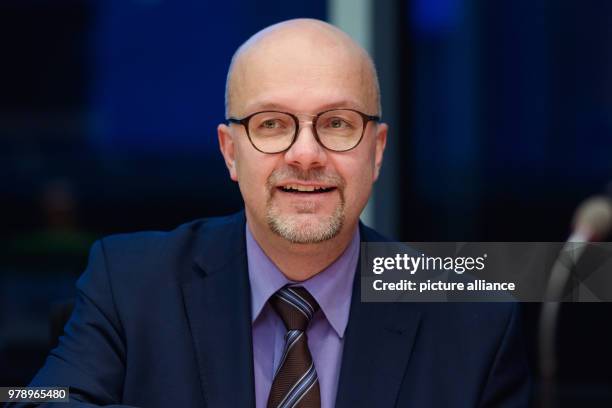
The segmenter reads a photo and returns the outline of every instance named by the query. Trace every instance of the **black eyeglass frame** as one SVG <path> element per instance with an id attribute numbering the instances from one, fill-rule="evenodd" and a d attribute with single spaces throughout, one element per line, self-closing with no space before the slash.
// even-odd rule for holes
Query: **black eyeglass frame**
<path id="1" fill-rule="evenodd" d="M 272 110 L 266 110 L 264 111 L 258 111 L 240 119 L 231 117 L 226 120 L 230 123 L 239 124 L 244 126 L 248 138 L 253 147 L 258 151 L 265 154 L 276 154 L 285 152 L 291 148 L 297 139 L 300 129 L 300 121 L 297 115 L 288 112 Z M 347 152 L 357 147 L 362 141 L 367 125 L 370 121 L 378 122 L 381 120 L 380 116 L 366 114 L 357 110 L 348 108 L 336 108 L 320 112 L 313 116 L 312 125 L 312 130 L 316 141 L 324 148 L 330 151 L 337 152 Z M 280 113 L 290 116 L 294 121 L 296 126 L 292 141 L 287 148 L 274 152 L 267 152 L 263 151 L 257 147 L 251 138 L 248 125 L 251 118 L 258 114 L 267 112 Z M 338 110 L 346 110 L 354 112 L 360 115 L 362 119 L 362 131 L 358 141 L 355 145 L 348 149 L 342 150 L 335 150 L 325 146 L 320 139 L 316 129 L 317 120 L 324 114 Z"/>

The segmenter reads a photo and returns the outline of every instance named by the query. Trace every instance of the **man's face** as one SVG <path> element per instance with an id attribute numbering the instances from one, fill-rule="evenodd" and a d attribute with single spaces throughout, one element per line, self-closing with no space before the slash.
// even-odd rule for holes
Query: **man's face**
<path id="1" fill-rule="evenodd" d="M 333 238 L 345 228 L 354 228 L 371 192 L 372 185 L 378 175 L 386 138 L 386 125 L 368 122 L 362 142 L 348 152 L 335 152 L 327 150 L 316 141 L 311 126 L 311 115 L 333 108 L 352 108 L 368 114 L 376 114 L 376 104 L 365 83 L 363 62 L 354 55 L 341 49 L 321 49 L 313 44 L 293 40 L 259 48 L 246 53 L 235 71 L 236 91 L 232 98 L 232 116 L 240 118 L 263 110 L 277 110 L 295 114 L 301 119 L 299 135 L 289 150 L 274 154 L 261 153 L 252 146 L 242 125 L 219 125 L 219 137 L 221 149 L 233 180 L 238 181 L 245 204 L 247 217 L 252 228 L 276 234 L 294 243 L 317 243 Z"/>

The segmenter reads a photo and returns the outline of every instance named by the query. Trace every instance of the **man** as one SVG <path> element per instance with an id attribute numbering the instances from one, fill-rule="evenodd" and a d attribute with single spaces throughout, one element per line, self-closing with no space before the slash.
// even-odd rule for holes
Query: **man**
<path id="1" fill-rule="evenodd" d="M 518 332 L 516 307 L 508 304 L 369 304 L 360 302 L 360 280 L 356 278 L 360 241 L 383 241 L 382 237 L 358 222 L 381 167 L 388 126 L 379 122 L 380 98 L 375 69 L 367 53 L 337 28 L 316 20 L 299 19 L 277 24 L 256 34 L 237 50 L 228 73 L 226 104 L 228 123 L 218 126 L 220 148 L 232 180 L 238 182 L 245 204 L 245 211 L 232 217 L 195 221 L 168 233 L 143 233 L 106 238 L 93 246 L 89 267 L 78 283 L 79 294 L 74 313 L 62 338 L 31 385 L 44 386 L 70 386 L 72 401 L 101 405 L 120 404 L 149 407 L 164 406 L 191 407 L 288 407 L 510 407 L 527 405 L 527 370 Z"/>

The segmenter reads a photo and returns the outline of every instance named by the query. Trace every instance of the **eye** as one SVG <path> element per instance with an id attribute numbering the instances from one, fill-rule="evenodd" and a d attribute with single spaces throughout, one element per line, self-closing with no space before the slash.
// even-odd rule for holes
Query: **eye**
<path id="1" fill-rule="evenodd" d="M 281 125 L 280 120 L 276 119 L 267 119 L 262 122 L 261 127 L 268 129 L 273 129 L 281 127 Z"/>
<path id="2" fill-rule="evenodd" d="M 342 129 L 349 128 L 352 126 L 347 121 L 342 118 L 338 117 L 334 117 L 327 120 L 327 126 L 328 128 L 337 129 Z"/>
<path id="3" fill-rule="evenodd" d="M 340 128 L 346 125 L 346 121 L 345 123 L 342 119 L 336 118 L 332 118 L 329 123 L 330 127 L 335 128 Z"/>

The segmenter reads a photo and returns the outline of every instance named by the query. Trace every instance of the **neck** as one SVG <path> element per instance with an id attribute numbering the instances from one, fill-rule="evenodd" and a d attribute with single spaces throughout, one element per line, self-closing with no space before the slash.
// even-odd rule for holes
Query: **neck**
<path id="1" fill-rule="evenodd" d="M 358 224 L 345 225 L 337 236 L 324 242 L 313 244 L 298 244 L 292 243 L 270 231 L 266 224 L 260 228 L 247 218 L 247 224 L 252 235 L 264 252 L 287 278 L 294 281 L 304 281 L 321 272 L 342 255 L 352 240 Z"/>

